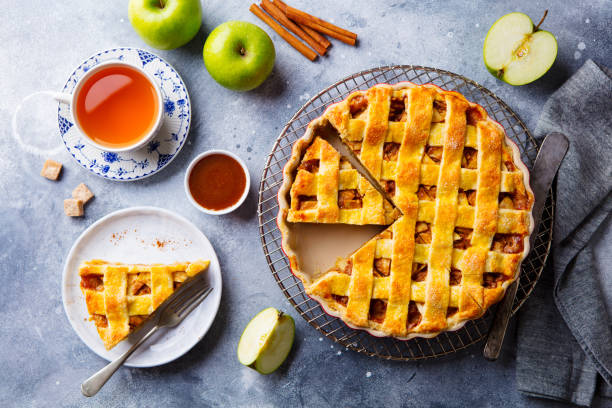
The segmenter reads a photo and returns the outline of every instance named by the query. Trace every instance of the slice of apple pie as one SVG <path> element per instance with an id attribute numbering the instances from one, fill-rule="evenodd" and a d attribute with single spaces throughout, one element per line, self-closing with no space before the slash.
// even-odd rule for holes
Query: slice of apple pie
<path id="1" fill-rule="evenodd" d="M 186 280 L 201 273 L 207 269 L 210 262 L 206 260 L 171 264 L 131 264 L 113 263 L 100 260 L 90 260 L 82 263 L 79 268 L 79 274 L 81 278 L 80 286 L 85 298 L 88 311 L 107 350 L 112 348 L 134 331 L 138 329 L 153 312 Z"/>

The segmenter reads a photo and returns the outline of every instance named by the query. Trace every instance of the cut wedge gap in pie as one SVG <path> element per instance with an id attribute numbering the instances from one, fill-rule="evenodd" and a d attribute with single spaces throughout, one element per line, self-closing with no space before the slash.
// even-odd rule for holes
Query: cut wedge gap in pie
<path id="1" fill-rule="evenodd" d="M 308 294 L 319 302 L 327 312 L 342 319 L 352 327 L 364 328 L 374 335 L 401 338 L 432 337 L 444 331 L 457 330 L 468 320 L 478 318 L 493 304 L 502 298 L 508 286 L 518 277 L 521 262 L 529 250 L 528 238 L 533 229 L 531 214 L 533 195 L 529 187 L 527 169 L 520 159 L 519 149 L 506 137 L 502 126 L 490 119 L 482 107 L 467 100 L 460 93 L 443 90 L 433 85 L 420 85 L 405 82 L 394 85 L 380 84 L 367 90 L 353 92 L 346 99 L 327 108 L 323 115 L 311 122 L 305 135 L 293 145 L 292 156 L 284 170 L 284 180 L 280 190 L 278 224 L 283 236 L 283 249 L 289 258 L 292 271 L 301 279 Z M 297 225 L 304 221 L 289 215 L 294 206 L 300 207 L 300 195 L 290 194 L 298 183 L 299 167 L 314 169 L 312 157 L 302 153 L 313 144 L 317 130 L 331 127 L 361 166 L 369 179 L 378 184 L 374 189 L 382 192 L 381 197 L 393 203 L 401 217 L 393 221 L 388 228 L 351 252 L 336 252 L 341 256 L 335 264 L 315 270 L 303 268 L 303 259 L 308 255 L 308 248 L 295 244 L 304 241 L 296 237 Z M 316 186 L 335 183 L 333 177 L 323 175 L 317 170 Z M 303 201 L 313 201 L 314 194 L 302 194 Z M 347 217 L 337 222 L 358 223 Z"/>
<path id="2" fill-rule="evenodd" d="M 100 260 L 84 261 L 79 267 L 79 274 L 81 278 L 80 287 L 84 296 L 90 318 L 95 323 L 97 331 L 107 350 L 111 349 L 139 328 L 164 301 L 187 280 L 206 271 L 210 263 L 207 259 L 191 262 L 168 264 L 133 264 L 113 263 Z"/>

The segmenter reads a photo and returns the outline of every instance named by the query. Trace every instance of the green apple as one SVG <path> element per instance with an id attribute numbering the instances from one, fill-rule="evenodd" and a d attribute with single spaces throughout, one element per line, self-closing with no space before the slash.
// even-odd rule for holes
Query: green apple
<path id="1" fill-rule="evenodd" d="M 202 13 L 200 0 L 130 0 L 128 7 L 129 19 L 134 29 L 147 44 L 158 49 L 167 50 L 179 47 L 189 42 L 199 31 L 202 20 Z"/>
<path id="2" fill-rule="evenodd" d="M 492 26 L 488 32 L 484 42 L 483 55 L 485 65 L 491 74 L 511 85 L 522 85 L 527 84 L 539 78 L 547 72 L 554 63 L 557 53 L 557 43 L 555 38 L 550 32 L 538 29 L 546 17 L 547 11 L 539 24 L 535 27 L 529 16 L 519 12 L 514 12 L 505 15 L 497 20 Z"/>
<path id="3" fill-rule="evenodd" d="M 267 308 L 258 313 L 247 325 L 243 332 L 238 345 L 237 354 L 239 361 L 244 365 L 254 369 L 262 374 L 269 374 L 275 371 L 283 362 L 286 358 L 293 344 L 295 329 L 295 325 L 293 320 L 290 316 L 283 313 L 274 308 Z"/>
<path id="4" fill-rule="evenodd" d="M 203 48 L 203 57 L 206 68 L 215 81 L 226 88 L 238 91 L 246 91 L 256 88 L 267 78 L 273 69 L 275 58 L 275 49 L 272 41 L 265 31 L 252 23 L 239 21 L 228 21 L 215 28 L 208 37 Z"/>

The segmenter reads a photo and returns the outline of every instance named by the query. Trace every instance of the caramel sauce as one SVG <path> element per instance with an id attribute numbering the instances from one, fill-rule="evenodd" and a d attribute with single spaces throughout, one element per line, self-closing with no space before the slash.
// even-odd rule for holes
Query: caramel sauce
<path id="1" fill-rule="evenodd" d="M 204 157 L 196 163 L 191 172 L 188 183 L 191 194 L 195 201 L 203 207 L 210 210 L 221 210 L 232 206 L 238 202 L 244 192 L 246 185 L 246 177 L 243 169 L 239 162 L 229 156 L 222 154 L 213 154 Z"/>

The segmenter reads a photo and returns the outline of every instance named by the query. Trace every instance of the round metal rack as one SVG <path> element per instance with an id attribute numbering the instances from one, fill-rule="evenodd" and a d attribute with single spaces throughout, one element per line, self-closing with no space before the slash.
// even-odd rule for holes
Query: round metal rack
<path id="1" fill-rule="evenodd" d="M 484 107 L 492 118 L 504 127 L 507 135 L 520 147 L 522 161 L 531 169 L 538 151 L 538 144 L 522 121 L 504 102 L 490 91 L 472 80 L 448 71 L 421 66 L 398 65 L 374 68 L 354 74 L 326 88 L 301 107 L 283 129 L 266 161 L 260 184 L 258 209 L 259 229 L 264 253 L 271 272 L 283 293 L 301 316 L 312 326 L 325 336 L 347 348 L 365 354 L 391 360 L 408 361 L 443 356 L 465 348 L 485 338 L 493 315 L 491 309 L 481 318 L 468 322 L 462 329 L 452 332 L 445 332 L 432 339 L 418 338 L 407 341 L 370 336 L 366 331 L 351 329 L 339 319 L 326 314 L 318 303 L 307 296 L 300 280 L 291 273 L 288 260 L 281 249 L 281 234 L 275 222 L 278 210 L 277 193 L 283 178 L 282 169 L 290 157 L 293 143 L 303 135 L 309 123 L 321 115 L 327 106 L 345 99 L 353 91 L 367 89 L 376 84 L 409 81 L 419 84 L 432 83 L 444 89 L 457 91 L 465 95 L 467 99 Z M 541 274 L 550 250 L 554 212 L 554 201 L 551 189 L 549 194 L 533 248 L 522 264 L 519 287 L 513 306 L 513 314 L 519 309 L 532 291 Z"/>

